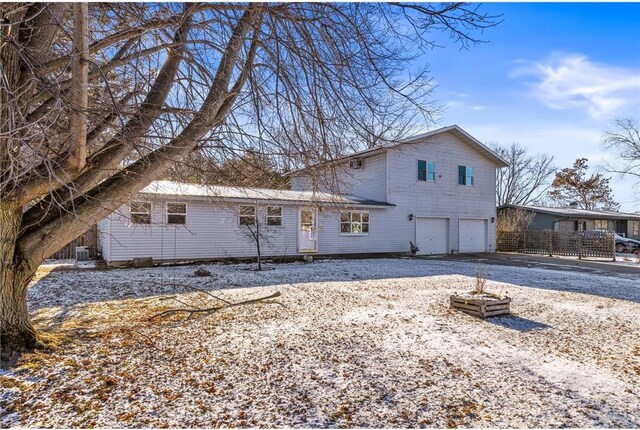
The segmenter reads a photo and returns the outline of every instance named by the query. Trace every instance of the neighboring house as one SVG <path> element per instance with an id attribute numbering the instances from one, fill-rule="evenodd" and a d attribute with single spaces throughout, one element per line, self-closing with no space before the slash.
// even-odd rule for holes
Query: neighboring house
<path id="1" fill-rule="evenodd" d="M 290 173 L 293 190 L 279 190 L 182 184 L 164 181 L 154 182 L 140 192 L 136 198 L 98 224 L 102 255 L 109 264 L 127 263 L 136 257 L 152 257 L 156 260 L 199 260 L 255 256 L 255 244 L 247 233 L 257 218 L 264 237 L 261 247 L 263 256 L 294 256 L 308 253 L 330 255 L 409 252 L 409 241 L 417 242 L 422 254 L 495 252 L 495 191 L 496 169 L 507 166 L 507 161 L 455 125 L 410 138 L 394 145 L 367 150 L 320 165 Z"/>
<path id="2" fill-rule="evenodd" d="M 499 211 L 511 209 L 520 209 L 535 214 L 531 225 L 531 229 L 538 230 L 573 231 L 606 230 L 614 231 L 621 236 L 640 239 L 640 214 L 625 213 L 612 211 L 590 210 L 578 209 L 577 205 L 561 208 L 544 207 L 523 205 L 503 205 L 498 208 Z"/>

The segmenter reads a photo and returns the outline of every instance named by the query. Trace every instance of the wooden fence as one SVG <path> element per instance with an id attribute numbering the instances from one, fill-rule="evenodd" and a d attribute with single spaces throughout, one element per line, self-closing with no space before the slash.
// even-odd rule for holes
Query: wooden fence
<path id="1" fill-rule="evenodd" d="M 562 232 L 547 230 L 526 230 L 524 231 L 498 231 L 496 247 L 499 252 L 515 252 L 529 254 L 534 254 L 568 256 L 576 256 L 580 258 L 588 257 L 615 258 L 615 242 L 614 233 L 610 231 Z"/>
<path id="2" fill-rule="evenodd" d="M 76 254 L 75 250 L 77 246 L 85 246 L 89 248 L 89 252 L 90 258 L 95 258 L 97 254 L 97 226 L 93 225 L 89 230 L 79 237 L 63 247 L 50 257 L 52 259 L 76 259 Z"/>

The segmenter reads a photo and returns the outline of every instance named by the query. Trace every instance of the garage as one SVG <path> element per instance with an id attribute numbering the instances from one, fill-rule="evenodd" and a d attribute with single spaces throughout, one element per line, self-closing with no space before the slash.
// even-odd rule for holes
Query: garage
<path id="1" fill-rule="evenodd" d="M 419 248 L 418 255 L 443 254 L 449 253 L 449 218 L 416 217 L 416 242 Z"/>
<path id="2" fill-rule="evenodd" d="M 470 253 L 487 252 L 487 230 L 488 220 L 484 219 L 460 219 L 459 230 L 459 253 Z"/>

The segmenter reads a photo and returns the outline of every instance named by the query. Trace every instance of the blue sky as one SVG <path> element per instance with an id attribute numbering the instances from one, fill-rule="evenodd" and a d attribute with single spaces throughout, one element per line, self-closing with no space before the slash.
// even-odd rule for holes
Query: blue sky
<path id="1" fill-rule="evenodd" d="M 555 155 L 558 167 L 568 167 L 577 157 L 587 157 L 594 172 L 609 155 L 600 145 L 603 132 L 617 116 L 640 116 L 640 3 L 492 3 L 483 5 L 486 11 L 503 15 L 503 23 L 485 32 L 484 39 L 489 42 L 461 52 L 448 43 L 446 48 L 429 51 L 420 62 L 428 62 L 436 84 L 435 98 L 448 106 L 438 120 L 440 126 L 456 123 L 484 142 L 507 144 L 518 142 L 534 152 L 545 152 Z M 640 211 L 640 195 L 632 190 L 629 181 L 614 177 L 611 182 L 615 197 L 621 204 L 621 210 Z"/>

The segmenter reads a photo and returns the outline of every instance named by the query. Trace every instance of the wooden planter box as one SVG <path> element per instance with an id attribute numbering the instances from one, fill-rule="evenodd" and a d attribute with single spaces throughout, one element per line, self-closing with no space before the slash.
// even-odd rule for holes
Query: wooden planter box
<path id="1" fill-rule="evenodd" d="M 452 295 L 450 298 L 450 303 L 451 307 L 471 315 L 483 318 L 509 314 L 511 298 L 498 299 L 488 298 L 471 298 Z"/>

